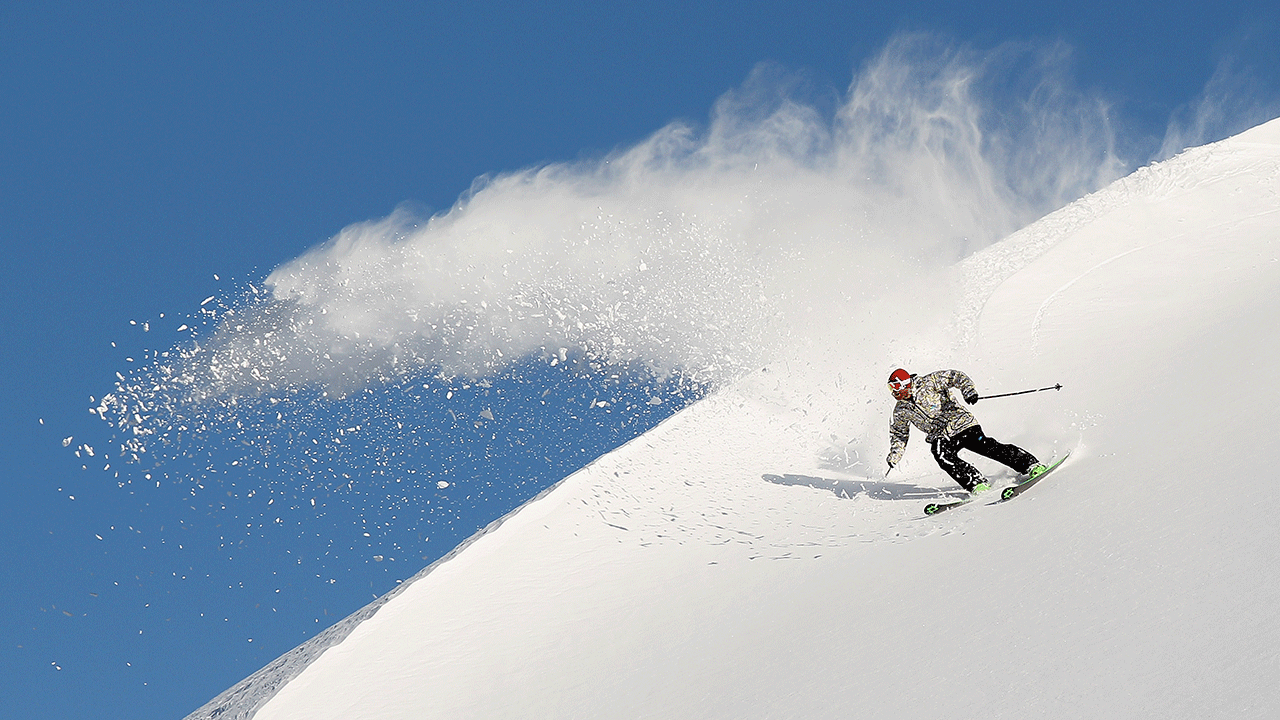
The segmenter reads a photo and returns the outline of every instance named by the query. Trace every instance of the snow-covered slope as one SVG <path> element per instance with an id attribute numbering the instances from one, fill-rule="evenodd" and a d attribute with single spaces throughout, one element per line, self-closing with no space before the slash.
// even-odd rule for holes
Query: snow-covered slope
<path id="1" fill-rule="evenodd" d="M 783 718 L 1276 717 L 1280 705 L 1280 521 L 1270 507 L 1270 468 L 1279 449 L 1280 393 L 1276 389 L 1280 286 L 1280 120 L 1149 167 L 1034 224 L 953 269 L 937 286 L 959 288 L 953 312 L 919 315 L 919 305 L 890 299 L 840 315 L 829 331 L 580 471 L 406 585 L 300 671 L 273 670 L 255 680 L 261 689 L 287 680 L 275 695 L 234 689 L 193 716 L 281 718 Z M 1047 458 L 1071 449 L 1073 458 L 1050 479 L 1014 502 L 991 507 L 981 503 L 929 519 L 920 512 L 927 499 L 955 489 L 915 435 L 904 464 L 883 478 L 889 399 L 882 380 L 899 363 L 917 372 L 959 366 L 988 394 L 1062 382 L 1063 391 L 981 402 L 975 409 L 987 432 Z M 1008 472 L 980 463 L 998 481 Z"/>

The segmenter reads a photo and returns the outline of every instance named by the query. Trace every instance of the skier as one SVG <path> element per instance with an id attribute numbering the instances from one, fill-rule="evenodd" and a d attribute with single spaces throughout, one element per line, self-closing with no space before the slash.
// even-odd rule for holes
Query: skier
<path id="1" fill-rule="evenodd" d="M 898 368 L 889 377 L 889 388 L 896 400 L 890 427 L 891 445 L 887 460 L 890 470 L 898 464 L 905 450 L 911 424 L 926 433 L 935 461 L 959 484 L 972 494 L 990 489 L 990 485 L 976 468 L 958 457 L 959 450 L 968 450 L 1002 463 L 1019 473 L 1034 478 L 1045 472 L 1045 467 L 1031 454 L 1019 447 L 999 442 L 985 435 L 973 414 L 955 402 L 949 391 L 958 389 L 966 404 L 973 405 L 980 399 L 971 379 L 959 370 L 942 370 L 918 377 Z"/>

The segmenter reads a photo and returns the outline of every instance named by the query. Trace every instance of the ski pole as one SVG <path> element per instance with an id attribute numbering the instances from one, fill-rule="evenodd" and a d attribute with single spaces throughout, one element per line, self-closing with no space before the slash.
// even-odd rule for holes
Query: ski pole
<path id="1" fill-rule="evenodd" d="M 1050 390 L 1061 390 L 1063 386 L 1060 384 L 1056 384 L 1053 386 L 1016 392 L 984 396 L 980 396 L 978 400 L 1020 395 Z"/>

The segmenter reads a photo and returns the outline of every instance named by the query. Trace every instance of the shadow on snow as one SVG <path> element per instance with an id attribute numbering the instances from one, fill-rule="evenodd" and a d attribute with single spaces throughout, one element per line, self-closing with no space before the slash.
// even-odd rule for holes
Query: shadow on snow
<path id="1" fill-rule="evenodd" d="M 895 500 L 932 499 L 948 497 L 964 497 L 968 495 L 962 491 L 944 491 L 934 487 L 923 487 L 906 483 L 880 482 L 865 480 L 844 480 L 797 474 L 763 474 L 762 479 L 775 484 L 793 486 L 806 486 L 831 492 L 838 497 L 851 499 L 861 494 L 876 500 Z"/>

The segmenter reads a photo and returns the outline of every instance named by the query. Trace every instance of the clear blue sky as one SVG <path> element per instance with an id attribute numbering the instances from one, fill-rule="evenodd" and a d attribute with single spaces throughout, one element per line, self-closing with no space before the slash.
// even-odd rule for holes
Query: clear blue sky
<path id="1" fill-rule="evenodd" d="M 405 200 L 429 210 L 446 210 L 478 175 L 601 153 L 639 140 L 673 120 L 704 122 L 715 100 L 766 60 L 807 76 L 816 94 L 842 92 L 856 68 L 898 31 L 929 30 L 984 49 L 1007 41 L 1064 42 L 1074 49 L 1072 72 L 1078 85 L 1111 101 L 1121 136 L 1134 148 L 1155 152 L 1170 116 L 1186 112 L 1224 61 L 1266 102 L 1280 97 L 1280 5 L 1253 1 L 1058 3 L 745 2 L 465 3 L 9 3 L 0 8 L 0 288 L 3 297 L 0 402 L 7 448 L 0 515 L 0 706 L 11 717 L 177 718 L 406 577 L 541 486 L 659 419 L 659 414 L 621 414 L 610 426 L 578 426 L 567 408 L 549 408 L 537 453 L 490 458 L 482 441 L 448 436 L 452 425 L 419 423 L 436 443 L 408 460 L 453 465 L 453 472 L 536 476 L 541 480 L 471 503 L 455 498 L 447 528 L 438 518 L 374 539 L 404 556 L 375 566 L 348 541 L 315 570 L 285 568 L 296 555 L 319 556 L 333 545 L 327 533 L 369 520 L 352 499 L 326 507 L 321 521 L 294 514 L 288 533 L 228 533 L 221 521 L 258 517 L 228 491 L 230 511 L 180 491 L 132 492 L 72 450 L 107 434 L 87 410 L 144 349 L 163 350 L 178 336 L 145 336 L 131 323 L 190 316 L 205 297 L 230 293 L 354 222 L 384 216 Z M 157 471 L 170 480 L 234 453 L 215 444 Z M 530 366 L 524 382 L 589 396 L 591 383 Z M 426 415 L 439 409 L 424 394 L 395 407 Z M 329 407 L 317 426 L 338 426 L 355 410 Z M 406 536 L 432 534 L 431 551 L 405 550 Z M 240 486 L 273 483 L 259 466 Z M 344 461 L 358 472 L 369 456 Z"/>

